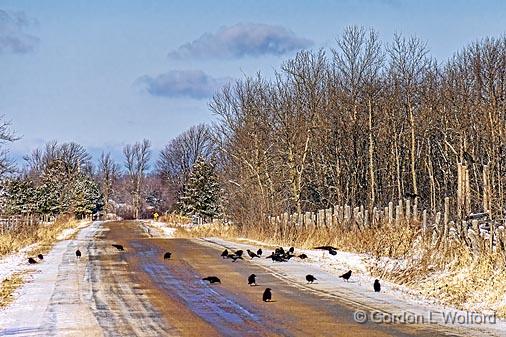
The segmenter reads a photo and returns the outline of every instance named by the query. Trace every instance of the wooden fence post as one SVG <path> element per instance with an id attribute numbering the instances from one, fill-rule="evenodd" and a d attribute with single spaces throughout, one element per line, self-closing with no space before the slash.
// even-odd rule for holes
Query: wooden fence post
<path id="1" fill-rule="evenodd" d="M 351 209 L 349 205 L 345 205 L 344 212 L 344 223 L 345 221 L 346 225 L 349 225 L 349 223 L 351 219 Z"/>
<path id="2" fill-rule="evenodd" d="M 410 199 L 406 199 L 405 202 L 406 211 L 405 213 L 406 217 L 406 221 L 410 222 L 411 220 L 411 203 Z"/>
<path id="3" fill-rule="evenodd" d="M 394 219 L 394 213 L 393 202 L 389 202 L 388 209 L 388 220 L 389 224 L 392 224 Z"/>
<path id="4" fill-rule="evenodd" d="M 397 205 L 396 208 L 395 220 L 395 224 L 398 225 L 400 223 L 402 215 L 401 207 L 402 207 L 401 205 Z"/>

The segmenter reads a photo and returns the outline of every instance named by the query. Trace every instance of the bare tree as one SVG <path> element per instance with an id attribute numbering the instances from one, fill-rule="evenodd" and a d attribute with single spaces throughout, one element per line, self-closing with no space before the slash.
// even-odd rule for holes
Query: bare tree
<path id="1" fill-rule="evenodd" d="M 141 203 L 142 199 L 141 198 L 142 187 L 146 172 L 148 170 L 151 153 L 150 149 L 151 145 L 149 140 L 145 139 L 142 142 L 138 142 L 132 145 L 129 144 L 124 147 L 123 152 L 125 160 L 125 166 L 129 182 L 129 189 L 132 199 L 132 206 L 134 211 L 133 215 L 135 219 L 139 218 Z"/>
<path id="2" fill-rule="evenodd" d="M 28 167 L 28 174 L 34 177 L 40 176 L 40 175 L 49 165 L 55 161 L 61 161 L 63 165 L 66 174 L 71 175 L 81 172 L 87 174 L 91 174 L 92 169 L 91 156 L 82 145 L 73 142 L 60 144 L 56 141 L 52 141 L 47 143 L 44 147 L 35 149 L 31 154 L 24 157 Z"/>
<path id="3" fill-rule="evenodd" d="M 114 193 L 114 187 L 119 177 L 120 172 L 120 168 L 118 164 L 112 159 L 110 153 L 105 153 L 103 152 L 100 157 L 98 165 L 98 176 L 99 182 L 103 196 L 104 202 L 104 208 L 106 212 L 110 212 L 109 200 L 113 197 Z"/>
<path id="4" fill-rule="evenodd" d="M 191 169 L 199 157 L 206 159 L 210 157 L 214 152 L 210 129 L 206 124 L 200 124 L 190 128 L 169 142 L 162 150 L 156 165 L 156 170 L 163 180 L 169 183 L 177 186 L 181 186 L 188 175 Z"/>
<path id="5" fill-rule="evenodd" d="M 3 177 L 5 174 L 13 172 L 14 167 L 12 161 L 8 157 L 8 150 L 3 148 L 3 145 L 6 143 L 12 142 L 18 139 L 10 129 L 10 123 L 4 121 L 4 117 L 0 115 L 0 177 Z"/>
<path id="6" fill-rule="evenodd" d="M 421 102 L 421 89 L 430 65 L 430 59 L 427 58 L 428 50 L 425 42 L 415 37 L 407 38 L 395 34 L 393 43 L 389 46 L 388 51 L 390 58 L 390 73 L 392 81 L 392 85 L 397 88 L 402 109 L 406 115 L 409 121 L 410 139 L 410 162 L 412 190 L 414 194 L 418 194 L 417 172 L 416 166 L 417 160 L 416 120 L 415 115 L 420 112 Z"/>
<path id="7" fill-rule="evenodd" d="M 338 49 L 333 51 L 334 57 L 334 64 L 337 71 L 336 77 L 340 80 L 340 85 L 344 93 L 346 100 L 350 103 L 353 116 L 352 120 L 357 128 L 361 126 L 357 115 L 363 111 L 367 113 L 368 146 L 369 172 L 369 203 L 371 207 L 374 206 L 376 199 L 376 176 L 374 139 L 375 119 L 374 113 L 376 100 L 380 92 L 380 73 L 384 58 L 378 38 L 377 32 L 370 30 L 368 31 L 362 27 L 353 26 L 345 29 L 341 38 L 337 41 Z"/>

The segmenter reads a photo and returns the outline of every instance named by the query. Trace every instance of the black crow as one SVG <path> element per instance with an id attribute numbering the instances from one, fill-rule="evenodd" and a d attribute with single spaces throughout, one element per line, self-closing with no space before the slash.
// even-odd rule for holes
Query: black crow
<path id="1" fill-rule="evenodd" d="M 275 254 L 280 254 L 284 255 L 285 253 L 284 249 L 282 248 L 284 247 L 280 247 L 275 249 Z"/>
<path id="2" fill-rule="evenodd" d="M 330 246 L 318 246 L 320 247 L 315 247 L 312 249 L 323 250 L 331 251 L 333 250 L 337 250 L 337 248 Z"/>
<path id="3" fill-rule="evenodd" d="M 298 257 L 303 260 L 307 258 L 308 258 L 306 254 L 300 254 Z"/>
<path id="4" fill-rule="evenodd" d="M 288 251 L 289 254 L 293 254 L 294 252 L 294 247 L 290 247 Z"/>
<path id="5" fill-rule="evenodd" d="M 338 254 L 337 253 L 335 250 L 329 250 L 329 254 L 334 256 Z"/>
<path id="6" fill-rule="evenodd" d="M 251 286 L 255 285 L 256 287 L 256 276 L 255 274 L 251 274 L 248 278 L 248 284 Z"/>
<path id="7" fill-rule="evenodd" d="M 164 255 L 164 260 L 170 259 L 171 257 L 171 253 L 170 252 L 166 252 Z"/>
<path id="8" fill-rule="evenodd" d="M 241 257 L 243 254 L 243 250 L 237 250 L 235 253 L 235 255 Z"/>
<path id="9" fill-rule="evenodd" d="M 118 244 L 112 244 L 112 246 L 116 248 L 116 249 L 120 251 L 124 251 L 124 247 L 122 245 Z"/>
<path id="10" fill-rule="evenodd" d="M 210 284 L 219 283 L 221 284 L 221 280 L 218 277 L 214 276 L 209 276 L 207 277 L 202 279 L 202 280 L 210 282 Z"/>
<path id="11" fill-rule="evenodd" d="M 263 301 L 266 302 L 271 301 L 272 297 L 271 288 L 266 288 L 263 294 Z"/>
<path id="12" fill-rule="evenodd" d="M 263 252 L 262 249 L 258 249 L 257 251 L 257 255 L 260 256 L 261 256 Z"/>
<path id="13" fill-rule="evenodd" d="M 239 259 L 243 260 L 243 258 L 244 257 L 233 254 L 230 254 L 232 255 L 228 255 L 227 258 L 233 259 L 233 262 L 236 262 L 237 259 Z"/>
<path id="14" fill-rule="evenodd" d="M 287 261 L 284 256 L 285 255 L 274 255 L 272 258 L 273 261 L 280 262 L 285 262 Z"/>
<path id="15" fill-rule="evenodd" d="M 222 255 L 221 253 L 222 258 L 227 258 L 229 255 L 228 251 L 226 248 L 222 253 Z"/>
<path id="16" fill-rule="evenodd" d="M 38 258 L 41 260 L 43 260 L 43 255 L 42 254 L 38 254 Z"/>
<path id="17" fill-rule="evenodd" d="M 80 258 L 81 256 L 81 252 L 78 248 L 78 251 L 77 249 L 75 253 L 77 258 Z"/>
<path id="18" fill-rule="evenodd" d="M 340 278 L 342 278 L 347 281 L 350 279 L 352 272 L 350 269 L 349 271 L 341 275 Z"/>
<path id="19" fill-rule="evenodd" d="M 37 263 L 36 260 L 31 257 L 29 258 L 28 259 L 28 263 L 31 264 L 36 264 Z"/>
<path id="20" fill-rule="evenodd" d="M 308 283 L 312 283 L 316 280 L 318 280 L 312 275 L 308 274 L 307 276 L 306 274 L 306 279 Z"/>
<path id="21" fill-rule="evenodd" d="M 259 258 L 259 256 L 250 250 L 248 248 L 247 251 L 248 254 L 251 258 L 252 259 L 256 257 Z"/>
<path id="22" fill-rule="evenodd" d="M 377 278 L 374 282 L 374 291 L 376 292 L 380 292 L 381 288 L 381 287 L 380 283 L 378 279 Z"/>

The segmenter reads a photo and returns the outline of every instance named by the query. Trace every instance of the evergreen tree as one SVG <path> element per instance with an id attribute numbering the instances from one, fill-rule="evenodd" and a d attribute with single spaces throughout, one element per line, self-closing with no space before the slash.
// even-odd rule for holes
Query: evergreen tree
<path id="1" fill-rule="evenodd" d="M 201 217 L 206 220 L 210 220 L 221 215 L 220 194 L 220 188 L 215 170 L 215 166 L 212 162 L 208 162 L 200 157 L 193 166 L 186 183 L 184 186 L 178 202 L 179 209 L 182 214 L 190 216 L 196 215 Z"/>
<path id="2" fill-rule="evenodd" d="M 18 178 L 16 179 L 6 181 L 3 187 L 4 192 L 2 198 L 3 199 L 2 208 L 5 213 L 14 215 L 17 214 L 29 214 L 37 212 L 37 191 L 35 186 L 31 180 Z"/>
<path id="3" fill-rule="evenodd" d="M 88 176 L 80 174 L 76 178 L 73 184 L 72 189 L 73 191 L 72 204 L 71 208 L 77 217 L 82 218 L 88 215 L 95 213 L 100 210 L 103 206 L 103 199 L 98 184 L 90 178 Z"/>

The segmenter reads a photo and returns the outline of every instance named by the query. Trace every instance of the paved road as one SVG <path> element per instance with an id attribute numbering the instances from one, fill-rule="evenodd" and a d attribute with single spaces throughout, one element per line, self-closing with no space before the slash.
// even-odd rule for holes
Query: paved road
<path id="1" fill-rule="evenodd" d="M 353 321 L 354 308 L 338 299 L 319 296 L 272 274 L 261 266 L 244 261 L 234 263 L 222 260 L 218 247 L 187 239 L 166 239 L 152 235 L 148 227 L 137 222 L 114 222 L 110 223 L 95 223 L 81 232 L 76 240 L 60 242 L 44 261 L 49 267 L 41 266 L 29 284 L 25 286 L 14 304 L 0 314 L 0 335 L 7 336 L 352 336 L 451 336 L 452 334 L 412 325 L 359 324 Z M 265 286 L 273 289 L 275 301 L 266 304 L 260 300 Z M 219 275 L 223 284 L 210 285 L 200 279 L 209 275 Z M 250 288 L 245 279 L 252 272 L 258 276 L 259 286 Z M 164 262 L 162 255 L 167 250 L 173 252 L 173 259 Z M 84 254 L 80 261 L 76 260 L 74 253 L 78 246 Z M 125 251 L 121 252 L 112 247 L 112 242 L 125 245 Z"/>

